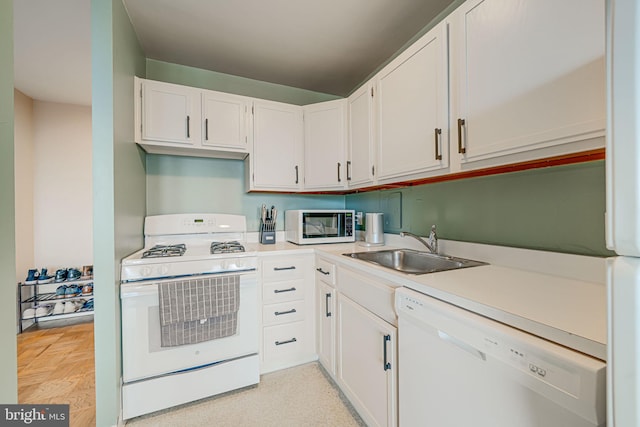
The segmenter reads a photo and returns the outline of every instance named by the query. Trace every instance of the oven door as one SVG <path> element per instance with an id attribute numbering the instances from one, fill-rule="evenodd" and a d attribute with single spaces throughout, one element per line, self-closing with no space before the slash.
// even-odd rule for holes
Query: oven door
<path id="1" fill-rule="evenodd" d="M 172 280 L 158 281 L 146 283 L 127 283 L 121 285 L 122 319 L 122 341 L 123 379 L 125 383 L 204 366 L 258 353 L 259 344 L 258 337 L 258 325 L 257 288 L 255 272 L 240 274 L 240 300 L 237 333 L 233 336 L 187 345 L 172 347 L 160 347 L 160 327 L 158 283 L 167 282 Z"/>

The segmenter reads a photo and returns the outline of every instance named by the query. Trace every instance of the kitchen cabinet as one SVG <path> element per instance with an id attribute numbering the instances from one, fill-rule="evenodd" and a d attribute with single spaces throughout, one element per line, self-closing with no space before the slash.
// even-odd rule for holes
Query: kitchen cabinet
<path id="1" fill-rule="evenodd" d="M 261 372 L 265 373 L 309 362 L 317 359 L 315 344 L 314 291 L 314 280 L 313 271 L 314 259 L 312 254 L 287 256 L 268 256 L 261 260 L 262 302 L 262 331 Z"/>
<path id="2" fill-rule="evenodd" d="M 448 48 L 446 23 L 442 22 L 427 33 L 384 68 L 377 76 L 377 125 L 378 129 L 377 158 L 377 178 L 379 183 L 422 177 L 434 171 L 440 171 L 448 167 L 448 62 L 447 58 Z"/>
<path id="3" fill-rule="evenodd" d="M 374 184 L 375 164 L 374 113 L 374 87 L 371 80 L 354 92 L 348 99 L 348 127 L 349 131 L 348 140 L 348 153 L 346 173 L 349 188 L 359 188 Z"/>
<path id="4" fill-rule="evenodd" d="M 397 426 L 397 421 L 397 323 L 394 308 L 394 288 L 372 276 L 364 275 L 346 268 L 338 267 L 337 328 L 338 334 L 337 383 L 366 423 L 371 426 Z"/>
<path id="5" fill-rule="evenodd" d="M 252 155 L 246 162 L 245 173 L 247 173 L 246 182 L 249 190 L 297 191 L 302 189 L 302 183 L 304 175 L 303 160 L 303 132 L 302 107 L 293 105 L 267 101 L 253 101 L 253 146 Z"/>
<path id="6" fill-rule="evenodd" d="M 602 147 L 605 125 L 605 2 L 601 0 L 574 0 L 559 2 L 551 0 L 525 0 L 515 4 L 508 0 L 468 0 L 447 19 L 451 25 L 452 115 L 452 155 L 459 159 L 464 169 L 512 163 Z"/>
<path id="7" fill-rule="evenodd" d="M 139 84 L 140 109 L 139 124 L 139 143 L 148 145 L 163 144 L 168 147 L 193 146 L 199 145 L 201 132 L 200 125 L 201 118 L 200 95 L 200 90 L 185 86 L 148 80 L 135 79 Z"/>
<path id="8" fill-rule="evenodd" d="M 135 99 L 135 141 L 149 153 L 237 159 L 244 159 L 249 153 L 248 128 L 250 123 L 247 118 L 248 112 L 249 98 L 230 94 L 168 83 L 136 78 L 135 82 L 137 95 Z"/>
<path id="9" fill-rule="evenodd" d="M 344 188 L 347 181 L 345 158 L 346 134 L 346 100 L 341 99 L 304 106 L 304 186 L 305 190 L 339 190 Z"/>
<path id="10" fill-rule="evenodd" d="M 316 321 L 317 351 L 319 360 L 327 372 L 334 378 L 336 373 L 336 357 L 335 353 L 336 345 L 336 299 L 335 280 L 336 268 L 334 264 L 322 258 L 317 258 L 316 263 Z"/>
<path id="11" fill-rule="evenodd" d="M 250 103 L 250 99 L 235 95 L 211 91 L 204 91 L 202 94 L 202 108 L 203 118 L 202 122 L 203 128 L 202 133 L 203 137 L 202 142 L 203 146 L 220 148 L 230 150 L 235 150 L 246 154 L 249 152 L 248 135 L 248 111 Z"/>

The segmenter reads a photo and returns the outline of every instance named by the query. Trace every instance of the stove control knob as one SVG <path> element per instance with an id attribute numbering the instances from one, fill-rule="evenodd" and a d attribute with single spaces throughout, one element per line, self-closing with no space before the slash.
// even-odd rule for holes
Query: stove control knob
<path id="1" fill-rule="evenodd" d="M 169 270 L 169 266 L 167 265 L 160 265 L 158 270 L 160 275 L 167 275 L 167 274 Z"/>
<path id="2" fill-rule="evenodd" d="M 150 267 L 147 266 L 142 268 L 141 274 L 143 277 L 147 277 L 150 276 L 152 271 Z"/>

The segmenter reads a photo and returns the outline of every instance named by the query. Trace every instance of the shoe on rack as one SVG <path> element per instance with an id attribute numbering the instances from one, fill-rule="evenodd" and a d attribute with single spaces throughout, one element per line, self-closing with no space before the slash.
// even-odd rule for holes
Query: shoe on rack
<path id="1" fill-rule="evenodd" d="M 77 284 L 74 284 L 66 286 L 65 293 L 65 297 L 67 297 L 67 298 L 76 296 L 80 294 L 80 289 Z"/>
<path id="2" fill-rule="evenodd" d="M 27 277 L 25 280 L 24 284 L 30 285 L 38 283 L 37 282 L 39 274 L 37 270 L 38 269 L 30 269 L 29 268 Z"/>
<path id="3" fill-rule="evenodd" d="M 56 290 L 56 298 L 65 298 L 66 294 L 67 285 L 60 285 L 62 286 L 58 286 Z"/>
<path id="4" fill-rule="evenodd" d="M 65 305 L 63 302 L 60 301 L 56 303 L 53 310 L 53 314 L 55 315 L 64 313 Z"/>
<path id="5" fill-rule="evenodd" d="M 78 269 L 74 268 L 69 268 L 67 272 L 67 281 L 74 281 L 79 280 L 81 276 L 81 272 Z"/>
<path id="6" fill-rule="evenodd" d="M 93 298 L 86 301 L 81 308 L 83 310 L 89 311 L 94 309 L 94 302 Z"/>
<path id="7" fill-rule="evenodd" d="M 50 306 L 46 305 L 45 306 L 41 306 L 36 309 L 35 314 L 36 317 L 43 317 L 48 316 L 51 314 L 51 310 Z"/>
<path id="8" fill-rule="evenodd" d="M 85 284 L 82 288 L 82 295 L 89 295 L 93 294 L 93 282 L 92 282 Z"/>
<path id="9" fill-rule="evenodd" d="M 53 282 L 54 278 L 54 277 L 47 274 L 47 268 L 42 268 L 40 273 L 39 274 L 37 281 L 38 284 L 47 284 Z"/>
<path id="10" fill-rule="evenodd" d="M 28 308 L 24 310 L 22 318 L 25 319 L 31 319 L 35 317 L 36 315 L 36 310 L 33 308 Z"/>
<path id="11" fill-rule="evenodd" d="M 66 269 L 58 269 L 56 272 L 55 278 L 55 282 L 57 283 L 64 282 L 67 278 L 67 274 L 68 274 Z"/>
<path id="12" fill-rule="evenodd" d="M 74 301 L 66 301 L 64 304 L 64 312 L 65 314 L 74 313 L 77 309 L 77 307 Z"/>

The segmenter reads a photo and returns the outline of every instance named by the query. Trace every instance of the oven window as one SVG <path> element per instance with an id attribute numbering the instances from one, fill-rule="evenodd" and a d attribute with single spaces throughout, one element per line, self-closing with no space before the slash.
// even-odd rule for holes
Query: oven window
<path id="1" fill-rule="evenodd" d="M 345 236 L 345 213 L 303 213 L 303 238 L 317 238 L 338 237 Z"/>

